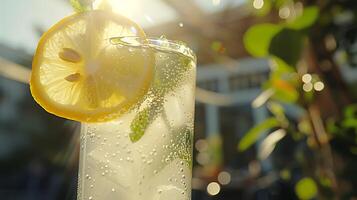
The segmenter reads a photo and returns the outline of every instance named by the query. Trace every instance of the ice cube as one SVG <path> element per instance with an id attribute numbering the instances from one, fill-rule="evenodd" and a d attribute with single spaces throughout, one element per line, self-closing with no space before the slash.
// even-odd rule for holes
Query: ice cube
<path id="1" fill-rule="evenodd" d="M 168 164 L 155 176 L 150 180 L 146 188 L 146 192 L 148 196 L 155 197 L 152 199 L 175 199 L 186 200 L 190 199 L 191 191 L 191 170 L 187 163 L 180 159 L 175 159 Z"/>
<path id="2" fill-rule="evenodd" d="M 154 200 L 169 200 L 167 199 L 174 200 L 183 200 L 188 198 L 183 197 L 185 194 L 184 190 L 181 189 L 171 185 L 161 185 L 163 186 L 159 186 L 155 195 L 153 199 Z"/>
<path id="3" fill-rule="evenodd" d="M 180 102 L 180 100 L 177 95 L 168 95 L 165 97 L 166 99 L 164 106 L 165 113 L 164 117 L 166 117 L 167 121 L 168 121 L 171 128 L 176 128 L 182 126 L 183 126 L 185 119 L 183 111 L 183 106 Z"/>
<path id="4" fill-rule="evenodd" d="M 136 173 L 142 173 L 147 179 L 154 175 L 164 166 L 164 162 L 169 153 L 169 149 L 168 146 L 172 137 L 169 132 L 169 128 L 164 119 L 160 115 L 149 125 L 141 139 L 135 143 L 134 150 L 135 148 L 135 157 L 136 161 L 140 164 L 139 167 L 140 170 Z"/>
<path id="5" fill-rule="evenodd" d="M 193 115 L 194 103 L 194 94 L 193 96 L 194 89 L 191 85 L 185 84 L 176 89 L 175 91 L 171 93 L 166 96 L 166 101 L 164 105 L 165 111 L 165 116 L 170 123 L 170 127 L 173 128 L 181 127 L 185 124 L 190 123 L 192 123 Z"/>

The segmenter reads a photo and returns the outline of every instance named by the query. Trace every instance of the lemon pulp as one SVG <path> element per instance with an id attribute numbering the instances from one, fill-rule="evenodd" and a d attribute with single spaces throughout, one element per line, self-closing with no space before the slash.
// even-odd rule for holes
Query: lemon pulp
<path id="1" fill-rule="evenodd" d="M 33 59 L 30 87 L 34 99 L 47 111 L 58 116 L 82 122 L 91 122 L 108 121 L 124 113 L 138 101 L 147 91 L 151 82 L 154 63 L 154 56 L 150 49 L 133 48 L 111 44 L 110 38 L 121 36 L 130 36 L 145 37 L 143 30 L 133 22 L 121 16 L 111 13 L 97 10 L 72 15 L 61 20 L 42 36 Z"/>

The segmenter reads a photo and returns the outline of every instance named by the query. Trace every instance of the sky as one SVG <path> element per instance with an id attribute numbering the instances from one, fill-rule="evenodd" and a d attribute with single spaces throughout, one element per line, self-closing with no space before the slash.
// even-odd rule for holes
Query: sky
<path id="1" fill-rule="evenodd" d="M 38 27 L 43 30 L 48 30 L 51 26 L 64 17 L 70 15 L 73 11 L 69 3 L 64 0 L 1 0 L 0 9 L 0 43 L 16 48 L 22 49 L 32 54 L 36 46 L 40 36 L 38 34 L 35 27 Z M 133 20 L 144 28 L 177 19 L 177 15 L 174 10 L 160 0 L 112 0 L 115 11 Z M 236 6 L 242 4 L 246 0 L 193 0 L 206 12 L 216 12 L 228 6 Z"/>

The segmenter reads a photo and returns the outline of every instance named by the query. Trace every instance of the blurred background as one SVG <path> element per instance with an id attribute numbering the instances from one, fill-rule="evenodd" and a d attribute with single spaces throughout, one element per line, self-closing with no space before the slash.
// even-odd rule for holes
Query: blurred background
<path id="1" fill-rule="evenodd" d="M 357 199 L 357 0 L 351 0 L 125 0 L 112 0 L 114 11 L 122 14 L 142 25 L 149 36 L 158 37 L 163 35 L 167 38 L 186 42 L 197 54 L 198 62 L 196 102 L 192 200 L 281 199 Z M 74 12 L 68 0 L 0 0 L 0 200 L 71 200 L 76 198 L 78 159 L 79 125 L 75 122 L 56 117 L 47 113 L 35 103 L 30 94 L 27 82 L 33 54 L 40 36 L 52 25 L 65 16 Z"/>

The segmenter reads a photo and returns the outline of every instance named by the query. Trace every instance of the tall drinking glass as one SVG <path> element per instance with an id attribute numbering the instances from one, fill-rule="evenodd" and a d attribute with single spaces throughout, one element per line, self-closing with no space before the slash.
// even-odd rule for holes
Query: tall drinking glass
<path id="1" fill-rule="evenodd" d="M 192 51 L 184 44 L 180 42 L 167 40 L 163 38 L 155 39 L 142 39 L 134 37 L 123 37 L 121 38 L 111 38 L 112 44 L 119 48 L 126 48 L 130 51 L 151 51 L 155 58 L 155 65 L 151 85 L 146 95 L 126 113 L 112 121 L 100 123 L 82 123 L 78 196 L 78 200 L 187 200 L 191 198 L 192 154 L 193 127 L 194 115 L 194 97 L 196 66 L 196 58 Z"/>

